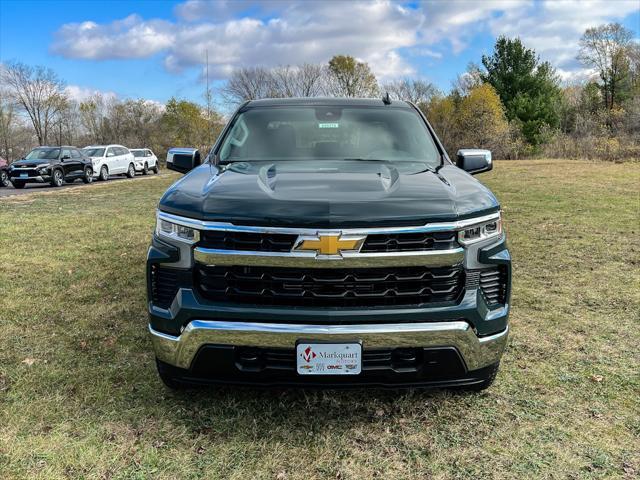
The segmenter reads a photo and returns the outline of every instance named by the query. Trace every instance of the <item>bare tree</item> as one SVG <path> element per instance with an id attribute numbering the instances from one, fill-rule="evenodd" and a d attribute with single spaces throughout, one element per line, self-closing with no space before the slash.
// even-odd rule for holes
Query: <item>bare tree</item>
<path id="1" fill-rule="evenodd" d="M 580 49 L 577 59 L 585 65 L 597 69 L 603 83 L 602 87 L 606 109 L 612 109 L 618 103 L 618 99 L 621 95 L 621 88 L 629 75 L 629 55 L 633 40 L 633 32 L 618 23 L 611 23 L 587 29 L 580 40 Z"/>
<path id="2" fill-rule="evenodd" d="M 271 97 L 272 82 L 271 75 L 268 69 L 261 67 L 244 67 L 234 71 L 229 78 L 226 84 L 221 90 L 222 97 L 227 103 L 234 104 L 238 104 L 248 100 Z"/>
<path id="3" fill-rule="evenodd" d="M 482 71 L 480 66 L 472 62 L 470 62 L 467 67 L 466 71 L 457 75 L 456 79 L 452 83 L 452 90 L 457 97 L 466 97 L 474 89 L 480 86 L 484 83 L 482 77 Z"/>
<path id="4" fill-rule="evenodd" d="M 33 67 L 17 62 L 13 62 L 5 65 L 2 71 L 2 82 L 7 86 L 17 102 L 28 115 L 34 128 L 39 145 L 43 145 L 47 143 L 51 127 L 60 111 L 66 107 L 67 99 L 63 90 L 64 84 L 51 69 L 39 66 Z"/>
<path id="5" fill-rule="evenodd" d="M 434 85 L 427 81 L 418 79 L 409 79 L 408 78 L 386 83 L 382 86 L 383 91 L 387 91 L 392 99 L 403 100 L 409 101 L 416 105 L 427 104 L 434 96 L 438 94 L 438 90 Z"/>
<path id="6" fill-rule="evenodd" d="M 312 64 L 304 64 L 300 66 L 282 66 L 274 68 L 269 72 L 271 79 L 271 92 L 272 96 L 281 98 L 302 97 L 316 97 L 325 94 L 326 86 L 326 70 L 322 65 Z"/>

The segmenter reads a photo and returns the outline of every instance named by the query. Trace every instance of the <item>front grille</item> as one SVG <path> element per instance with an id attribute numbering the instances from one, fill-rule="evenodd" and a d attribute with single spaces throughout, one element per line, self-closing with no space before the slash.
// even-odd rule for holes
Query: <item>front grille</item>
<path id="1" fill-rule="evenodd" d="M 393 306 L 414 306 L 428 304 L 452 303 L 460 299 L 464 286 L 464 269 L 460 266 L 439 268 L 417 267 L 370 268 L 354 269 L 311 269 L 232 266 L 213 266 L 195 265 L 195 284 L 202 295 L 211 300 L 268 305 L 340 307 Z"/>
<path id="2" fill-rule="evenodd" d="M 36 169 L 32 168 L 23 168 L 21 169 L 14 169 L 13 171 L 13 175 L 14 177 L 18 177 L 23 174 L 27 174 L 29 178 L 39 176 L 39 174 Z"/>
<path id="3" fill-rule="evenodd" d="M 289 252 L 293 249 L 298 236 L 294 234 L 282 234 L 251 232 L 221 231 L 212 230 L 201 232 L 201 239 L 197 246 L 214 249 L 248 251 Z M 431 233 L 375 234 L 368 235 L 362 247 L 361 252 L 368 253 L 445 250 L 452 249 L 459 247 L 455 232 L 429 232 Z"/>
<path id="4" fill-rule="evenodd" d="M 162 308 L 168 308 L 171 304 L 179 288 L 179 270 L 163 267 L 155 264 L 151 266 L 151 295 L 153 304 Z"/>
<path id="5" fill-rule="evenodd" d="M 493 268 L 480 271 L 480 288 L 488 306 L 504 305 L 506 303 L 507 287 L 507 269 L 503 266 Z"/>
<path id="6" fill-rule="evenodd" d="M 361 250 L 362 253 L 381 252 L 422 251 L 439 250 L 445 250 L 459 247 L 455 232 L 433 232 L 429 233 L 397 234 L 373 234 L 368 236 Z"/>
<path id="7" fill-rule="evenodd" d="M 230 250 L 251 251 L 290 252 L 297 238 L 297 235 L 244 232 L 216 231 L 201 231 L 201 239 L 198 245 L 205 248 Z"/>

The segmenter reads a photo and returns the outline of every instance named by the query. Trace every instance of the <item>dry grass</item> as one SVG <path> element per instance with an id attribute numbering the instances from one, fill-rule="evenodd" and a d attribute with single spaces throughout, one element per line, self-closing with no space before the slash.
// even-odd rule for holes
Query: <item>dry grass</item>
<path id="1" fill-rule="evenodd" d="M 511 340 L 496 384 L 483 394 L 455 395 L 449 392 L 307 391 L 268 391 L 215 389 L 185 394 L 168 392 L 156 377 L 150 343 L 146 333 L 144 261 L 158 197 L 174 177 L 83 188 L 46 195 L 36 194 L 0 200 L 0 323 L 4 332 L 0 340 L 0 478 L 354 478 L 636 478 L 640 473 L 640 372 L 639 340 L 640 283 L 638 242 L 640 166 L 548 161 L 497 162 L 495 172 L 481 176 L 503 202 L 515 267 Z"/>

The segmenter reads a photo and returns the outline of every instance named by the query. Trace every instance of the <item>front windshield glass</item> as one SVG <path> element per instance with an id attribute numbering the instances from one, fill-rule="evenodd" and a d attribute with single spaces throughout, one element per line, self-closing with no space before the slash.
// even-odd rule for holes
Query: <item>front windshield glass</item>
<path id="1" fill-rule="evenodd" d="M 29 153 L 25 158 L 30 160 L 33 159 L 56 159 L 59 157 L 60 149 L 58 148 L 36 148 Z"/>
<path id="2" fill-rule="evenodd" d="M 413 110 L 388 107 L 353 107 L 310 106 L 306 107 L 263 107 L 251 108 L 237 115 L 219 150 L 220 162 L 286 160 L 334 160 L 357 159 L 390 161 L 419 161 L 435 167 L 441 164 L 441 156 L 428 130 L 419 115 Z"/>
<path id="3" fill-rule="evenodd" d="M 131 150 L 131 151 L 135 157 L 144 157 L 144 151 L 140 150 Z"/>
<path id="4" fill-rule="evenodd" d="M 92 157 L 100 157 L 104 156 L 105 149 L 103 148 L 86 148 L 82 150 L 87 156 Z"/>

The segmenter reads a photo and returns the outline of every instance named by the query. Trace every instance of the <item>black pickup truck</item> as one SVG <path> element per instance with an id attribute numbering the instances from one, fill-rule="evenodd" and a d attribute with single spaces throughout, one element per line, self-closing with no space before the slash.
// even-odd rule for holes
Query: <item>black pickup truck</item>
<path id="1" fill-rule="evenodd" d="M 236 112 L 203 162 L 195 149 L 173 149 L 167 160 L 168 168 L 189 173 L 172 185 L 159 202 L 156 227 L 148 254 L 147 267 L 149 326 L 161 379 L 171 388 L 203 383 L 318 386 L 443 387 L 486 388 L 493 382 L 507 340 L 511 274 L 511 260 L 501 222 L 500 205 L 492 193 L 471 175 L 492 169 L 491 153 L 486 150 L 460 150 L 453 165 L 426 118 L 412 103 L 382 99 L 271 99 L 246 102 Z"/>

